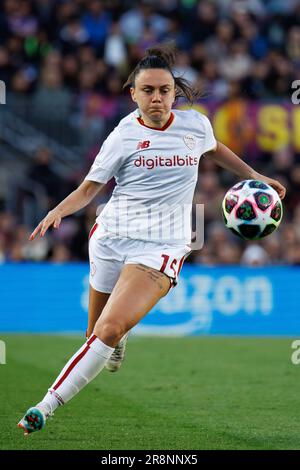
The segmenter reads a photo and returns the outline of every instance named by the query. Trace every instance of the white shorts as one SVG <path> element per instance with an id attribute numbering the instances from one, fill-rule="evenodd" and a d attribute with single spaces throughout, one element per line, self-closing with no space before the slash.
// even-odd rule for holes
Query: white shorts
<path id="1" fill-rule="evenodd" d="M 155 269 L 166 274 L 171 279 L 171 288 L 177 284 L 177 279 L 185 259 L 191 253 L 191 248 L 187 245 L 179 245 L 159 244 L 154 242 L 115 237 L 107 232 L 96 223 L 90 231 L 89 242 L 90 276 L 89 279 L 91 286 L 96 290 L 105 293 L 111 293 L 119 277 L 121 270 L 125 264 L 141 264 Z"/>

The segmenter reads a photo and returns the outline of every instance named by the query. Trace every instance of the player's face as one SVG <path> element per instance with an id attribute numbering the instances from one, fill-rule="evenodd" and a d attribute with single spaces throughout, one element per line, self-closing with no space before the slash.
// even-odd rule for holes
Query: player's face
<path id="1" fill-rule="evenodd" d="M 170 116 L 172 105 L 175 99 L 175 85 L 174 80 L 170 72 L 164 69 L 146 69 L 139 72 L 135 80 L 135 87 L 130 88 L 132 99 L 138 104 L 141 114 L 141 116 L 145 124 L 151 127 L 163 127 L 168 120 Z"/>

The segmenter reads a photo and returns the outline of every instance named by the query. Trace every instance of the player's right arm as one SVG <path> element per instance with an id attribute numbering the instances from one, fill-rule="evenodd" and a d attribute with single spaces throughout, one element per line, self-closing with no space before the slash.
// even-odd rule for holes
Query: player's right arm
<path id="1" fill-rule="evenodd" d="M 61 219 L 78 211 L 88 205 L 105 184 L 88 180 L 84 180 L 79 187 L 68 196 L 58 205 L 46 215 L 46 216 L 38 225 L 29 237 L 32 241 L 39 233 L 42 238 L 50 226 L 52 226 L 57 229 L 61 223 Z"/>

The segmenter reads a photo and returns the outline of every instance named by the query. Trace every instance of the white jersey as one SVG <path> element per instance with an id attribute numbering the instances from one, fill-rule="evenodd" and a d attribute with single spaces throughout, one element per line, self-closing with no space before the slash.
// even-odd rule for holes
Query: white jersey
<path id="1" fill-rule="evenodd" d="M 210 122 L 207 117 L 194 110 L 173 110 L 169 120 L 163 128 L 157 129 L 145 126 L 137 110 L 126 116 L 113 131 L 104 142 L 86 178 L 88 180 L 105 183 L 114 176 L 116 181 L 116 186 L 110 199 L 97 219 L 97 223 L 103 226 L 112 236 L 175 244 L 189 244 L 191 237 L 191 213 L 193 197 L 198 175 L 198 167 L 201 156 L 216 147 L 216 142 Z"/>

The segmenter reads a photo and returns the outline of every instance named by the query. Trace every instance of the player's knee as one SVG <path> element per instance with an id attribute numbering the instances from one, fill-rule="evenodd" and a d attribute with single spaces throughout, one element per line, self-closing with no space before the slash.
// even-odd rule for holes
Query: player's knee
<path id="1" fill-rule="evenodd" d="M 95 325 L 94 332 L 98 338 L 106 344 L 113 347 L 115 346 L 126 332 L 123 325 L 121 323 L 112 321 L 105 321 Z"/>

